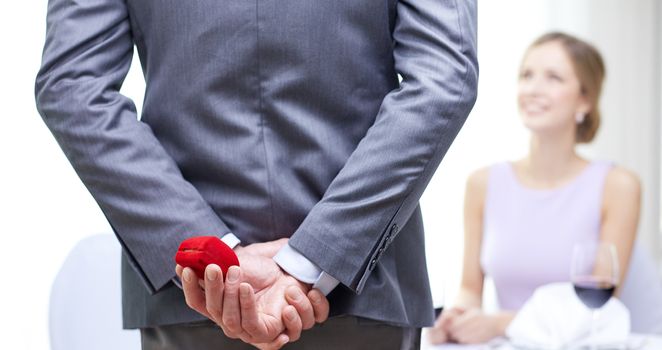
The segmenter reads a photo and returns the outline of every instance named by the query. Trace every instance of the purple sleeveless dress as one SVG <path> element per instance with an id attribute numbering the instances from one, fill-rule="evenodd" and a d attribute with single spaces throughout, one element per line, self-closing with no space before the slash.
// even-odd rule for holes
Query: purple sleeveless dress
<path id="1" fill-rule="evenodd" d="M 500 309 L 505 310 L 518 310 L 539 286 L 554 282 L 569 281 L 573 246 L 575 243 L 595 241 L 599 238 L 603 189 L 606 177 L 612 166 L 610 162 L 592 162 L 571 182 L 553 189 L 535 189 L 524 187 L 518 180 L 510 162 L 494 164 L 490 169 L 484 209 L 484 225 L 481 252 L 481 267 L 486 276 L 493 278 Z"/>

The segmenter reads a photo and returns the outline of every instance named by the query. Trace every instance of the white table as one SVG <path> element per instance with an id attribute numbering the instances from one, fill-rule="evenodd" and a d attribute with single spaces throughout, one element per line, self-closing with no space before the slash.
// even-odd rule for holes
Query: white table
<path id="1" fill-rule="evenodd" d="M 516 348 L 509 346 L 503 342 L 494 342 L 489 344 L 467 345 L 450 344 L 432 345 L 427 341 L 427 333 L 424 329 L 422 336 L 421 345 L 421 350 L 516 350 Z M 656 335 L 632 334 L 628 342 L 630 346 L 624 350 L 662 350 L 662 336 Z"/>

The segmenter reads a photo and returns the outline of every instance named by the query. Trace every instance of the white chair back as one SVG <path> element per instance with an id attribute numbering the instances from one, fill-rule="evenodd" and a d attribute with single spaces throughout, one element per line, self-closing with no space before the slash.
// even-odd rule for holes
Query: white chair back
<path id="1" fill-rule="evenodd" d="M 631 328 L 633 333 L 662 334 L 662 280 L 659 274 L 654 260 L 647 249 L 640 242 L 636 242 L 634 246 L 631 259 L 621 292 L 620 299 L 626 306 L 629 310 L 631 315 Z"/>
<path id="2" fill-rule="evenodd" d="M 81 240 L 68 255 L 55 280 L 51 290 L 49 310 L 49 329 L 51 350 L 87 350 L 91 349 L 102 350 L 139 350 L 141 346 L 139 330 L 122 330 L 121 284 L 120 271 L 121 248 L 113 234 L 102 234 L 88 237 Z"/>

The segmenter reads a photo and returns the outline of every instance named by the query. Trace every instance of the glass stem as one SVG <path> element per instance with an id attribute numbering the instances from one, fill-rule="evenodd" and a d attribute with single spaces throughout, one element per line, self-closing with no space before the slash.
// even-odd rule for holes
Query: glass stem
<path id="1" fill-rule="evenodd" d="M 592 316 L 590 334 L 590 342 L 589 340 L 591 350 L 596 350 L 598 349 L 597 342 L 597 332 L 599 313 L 599 308 L 598 310 L 597 308 L 592 310 Z"/>

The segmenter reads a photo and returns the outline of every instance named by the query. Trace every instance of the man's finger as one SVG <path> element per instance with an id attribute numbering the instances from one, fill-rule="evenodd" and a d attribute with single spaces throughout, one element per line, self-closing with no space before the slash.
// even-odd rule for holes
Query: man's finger
<path id="1" fill-rule="evenodd" d="M 225 282 L 224 296 L 223 300 L 222 321 L 226 335 L 230 336 L 234 335 L 236 338 L 242 332 L 241 325 L 241 318 L 239 298 L 239 287 L 241 275 L 241 271 L 239 267 L 235 266 L 231 266 L 228 271 L 227 278 Z"/>
<path id="2" fill-rule="evenodd" d="M 181 281 L 182 277 L 183 269 L 184 269 L 181 265 L 177 264 L 176 267 L 175 271 L 177 276 Z M 202 290 L 206 289 L 205 288 L 205 285 L 203 280 L 195 278 L 198 280 L 198 283 Z"/>
<path id="3" fill-rule="evenodd" d="M 299 339 L 301 334 L 302 328 L 302 322 L 300 317 L 295 308 L 291 305 L 287 305 L 283 310 L 282 315 L 283 321 L 286 328 L 285 333 L 289 338 L 290 341 L 293 342 Z"/>
<path id="4" fill-rule="evenodd" d="M 329 313 L 330 306 L 327 298 L 322 292 L 317 289 L 313 289 L 308 292 L 308 298 L 312 305 L 316 322 L 321 323 L 327 320 Z"/>
<path id="5" fill-rule="evenodd" d="M 184 292 L 185 298 L 187 305 L 193 309 L 209 318 L 211 318 L 209 314 L 206 309 L 206 305 L 205 294 L 201 289 L 198 283 L 198 279 L 193 270 L 189 268 L 184 268 L 182 272 L 182 288 Z"/>
<path id="6" fill-rule="evenodd" d="M 219 266 L 214 264 L 211 264 L 206 267 L 205 272 L 204 288 L 206 297 L 206 308 L 208 312 L 213 318 L 213 320 L 218 323 L 222 321 L 223 300 L 224 292 L 223 272 Z"/>
<path id="7" fill-rule="evenodd" d="M 301 320 L 303 330 L 304 329 L 309 329 L 313 327 L 315 323 L 315 317 L 313 309 L 311 302 L 303 292 L 301 289 L 295 286 L 291 286 L 287 288 L 285 295 L 287 302 L 295 308 Z"/>
<path id="8" fill-rule="evenodd" d="M 257 309 L 254 292 L 251 286 L 246 283 L 241 283 L 239 287 L 239 296 L 241 312 L 241 324 L 244 331 L 248 333 L 251 337 L 258 338 L 264 338 L 268 334 L 265 326 L 260 322 Z"/>
<path id="9" fill-rule="evenodd" d="M 289 337 L 285 334 L 281 334 L 273 341 L 268 343 L 252 344 L 250 344 L 261 350 L 277 350 L 281 348 L 289 342 Z"/>

